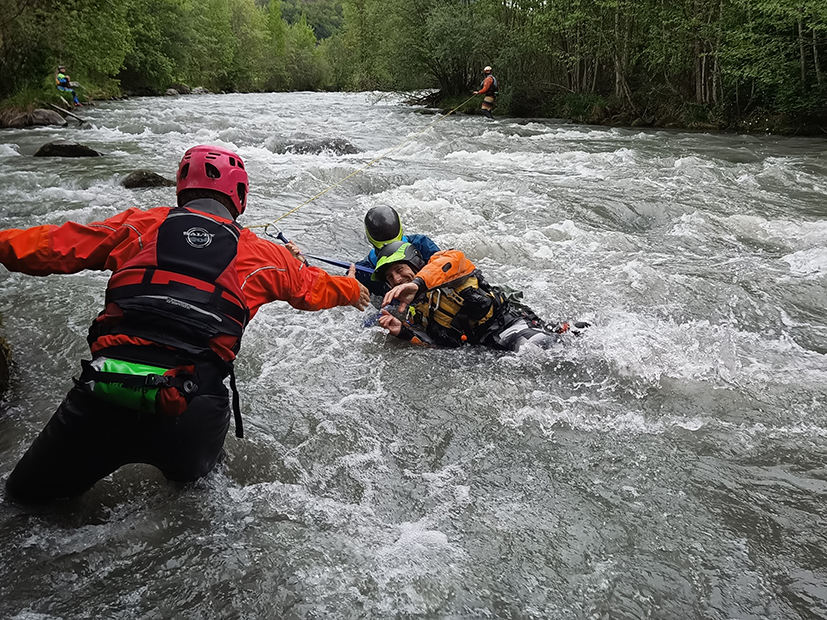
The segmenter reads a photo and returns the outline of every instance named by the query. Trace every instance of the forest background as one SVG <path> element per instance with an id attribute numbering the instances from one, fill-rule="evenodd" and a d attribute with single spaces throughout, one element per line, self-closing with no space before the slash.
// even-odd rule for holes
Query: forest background
<path id="1" fill-rule="evenodd" d="M 202 86 L 217 93 L 303 90 L 404 91 L 439 89 L 429 101 L 447 108 L 462 103 L 479 84 L 483 65 L 492 65 L 501 85 L 496 112 L 505 115 L 565 118 L 585 122 L 660 126 L 766 128 L 827 134 L 827 0 L 0 0 L 0 107 L 24 106 L 40 98 L 57 97 L 54 80 L 56 65 L 65 63 L 72 78 L 84 85 L 79 94 L 94 98 L 162 93 L 171 85 Z"/>

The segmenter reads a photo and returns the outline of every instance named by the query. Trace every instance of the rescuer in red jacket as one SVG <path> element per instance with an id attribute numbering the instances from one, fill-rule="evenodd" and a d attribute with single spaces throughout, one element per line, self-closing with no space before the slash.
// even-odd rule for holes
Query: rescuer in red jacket
<path id="1" fill-rule="evenodd" d="M 240 156 L 222 147 L 200 145 L 185 152 L 177 173 L 177 208 L 129 209 L 104 221 L 86 225 L 70 222 L 60 225 L 0 231 L 0 262 L 9 270 L 35 275 L 78 272 L 85 269 L 110 270 L 104 309 L 93 322 L 88 337 L 93 360 L 82 362 L 82 373 L 51 419 L 10 475 L 5 487 L 9 498 L 30 502 L 79 495 L 127 462 L 156 465 L 169 480 L 192 481 L 210 472 L 223 456 L 223 445 L 230 421 L 229 395 L 222 381 L 230 375 L 237 436 L 243 436 L 233 366 L 246 325 L 263 304 L 282 299 L 297 309 L 314 310 L 350 305 L 362 310 L 369 304 L 369 291 L 352 276 L 333 276 L 297 261 L 284 247 L 260 238 L 234 221 L 246 208 L 249 178 Z"/>

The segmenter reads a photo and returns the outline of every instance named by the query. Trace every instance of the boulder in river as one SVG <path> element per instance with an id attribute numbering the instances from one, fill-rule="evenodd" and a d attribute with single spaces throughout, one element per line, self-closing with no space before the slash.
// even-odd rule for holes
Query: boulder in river
<path id="1" fill-rule="evenodd" d="M 8 110 L 0 113 L 0 127 L 7 128 L 21 128 L 29 126 L 28 113 L 20 110 Z"/>
<path id="2" fill-rule="evenodd" d="M 97 157 L 103 154 L 83 145 L 75 142 L 63 140 L 57 140 L 41 146 L 34 155 L 36 157 Z"/>
<path id="3" fill-rule="evenodd" d="M 189 86 L 185 84 L 175 83 L 176 84 L 171 84 L 167 87 L 174 90 L 181 95 L 190 94 L 191 90 Z"/>
<path id="4" fill-rule="evenodd" d="M 56 111 L 43 109 L 34 109 L 31 114 L 31 124 L 37 126 L 46 126 L 51 125 L 66 126 L 68 121 Z"/>
<path id="5" fill-rule="evenodd" d="M 42 109 L 35 109 L 30 111 L 23 109 L 11 109 L 0 112 L 0 128 L 21 128 L 35 126 L 55 125 L 60 126 L 66 126 L 67 122 L 60 114 L 54 111 Z"/>
<path id="6" fill-rule="evenodd" d="M 132 189 L 135 188 L 161 187 L 171 187 L 176 185 L 175 181 L 170 180 L 151 171 L 142 169 L 133 172 L 129 174 L 123 179 L 121 183 L 123 187 Z"/>
<path id="7" fill-rule="evenodd" d="M 165 92 L 164 94 L 167 96 L 179 96 L 180 94 L 176 89 L 172 88 L 168 88 Z"/>
<path id="8" fill-rule="evenodd" d="M 284 153 L 305 154 L 320 154 L 326 152 L 331 152 L 336 155 L 355 154 L 360 151 L 348 141 L 342 138 L 321 138 L 288 144 L 284 148 Z"/>
<path id="9" fill-rule="evenodd" d="M 191 90 L 191 94 L 201 95 L 202 94 L 210 94 L 210 91 L 203 87 L 199 86 L 200 87 L 196 87 Z"/>

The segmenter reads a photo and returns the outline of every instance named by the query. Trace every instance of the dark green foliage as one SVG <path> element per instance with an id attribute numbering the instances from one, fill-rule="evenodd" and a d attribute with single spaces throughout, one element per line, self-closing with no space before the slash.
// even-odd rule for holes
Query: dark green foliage
<path id="1" fill-rule="evenodd" d="M 341 30 L 344 21 L 343 8 L 341 0 L 319 0 L 308 2 L 300 0 L 282 0 L 282 15 L 288 25 L 293 25 L 297 23 L 303 18 L 312 29 L 317 40 L 321 41 L 332 36 Z"/>
<path id="2" fill-rule="evenodd" d="M 411 89 L 411 76 L 418 87 L 440 87 L 447 95 L 459 95 L 478 85 L 482 65 L 491 64 L 502 85 L 498 108 L 517 115 L 562 115 L 592 122 L 674 123 L 723 125 L 760 109 L 795 115 L 807 113 L 827 115 L 827 2 L 820 0 L 507 0 L 345 0 L 345 33 L 356 86 Z"/>
<path id="3" fill-rule="evenodd" d="M 742 118 L 782 114 L 812 123 L 827 115 L 827 2 L 823 0 L 379 0 L 0 0 L 0 99 L 25 103 L 31 98 L 57 97 L 53 76 L 58 63 L 66 64 L 71 76 L 88 88 L 79 94 L 116 94 L 119 86 L 130 92 L 160 92 L 177 82 L 218 91 L 349 89 L 414 90 L 424 88 L 440 88 L 439 98 L 462 103 L 480 83 L 482 66 L 490 63 L 501 83 L 496 112 L 530 116 L 564 116 L 592 122 L 651 124 L 724 125 Z"/>
<path id="4" fill-rule="evenodd" d="M 344 87 L 350 78 L 343 75 L 341 65 L 334 70 L 327 55 L 319 48 L 318 39 L 335 36 L 341 27 L 343 12 L 340 0 L 290 1 L 286 7 L 298 16 L 289 25 L 283 18 L 281 1 L 271 0 L 260 5 L 254 0 L 0 0 L 0 98 L 7 105 L 24 105 L 38 98 L 54 98 L 58 96 L 54 80 L 57 64 L 65 64 L 72 79 L 85 85 L 80 95 L 108 96 L 123 91 L 140 94 L 162 93 L 173 82 L 205 87 L 214 91 L 252 91 L 268 89 L 318 89 L 333 84 Z"/>
<path id="5" fill-rule="evenodd" d="M 132 0 L 129 7 L 128 18 L 132 40 L 131 50 L 125 57 L 122 68 L 118 74 L 122 87 L 131 92 L 154 91 L 161 91 L 174 82 L 185 79 L 183 68 L 187 66 L 188 44 L 192 37 L 192 31 L 187 26 L 187 20 L 191 12 L 191 6 L 182 0 Z"/>

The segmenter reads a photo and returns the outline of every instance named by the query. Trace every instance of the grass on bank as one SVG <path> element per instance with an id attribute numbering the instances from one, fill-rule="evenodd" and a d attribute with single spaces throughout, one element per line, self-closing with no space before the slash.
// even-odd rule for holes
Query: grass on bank
<path id="1" fill-rule="evenodd" d="M 30 111 L 35 108 L 43 106 L 39 102 L 44 101 L 65 108 L 72 109 L 72 99 L 69 93 L 57 90 L 53 76 L 48 76 L 39 84 L 26 84 L 12 96 L 0 101 L 0 110 L 10 110 L 14 109 Z M 89 83 L 79 80 L 81 86 L 74 88 L 79 100 L 83 103 L 93 100 L 103 100 L 120 96 L 121 92 L 117 80 L 107 80 L 106 84 Z"/>

